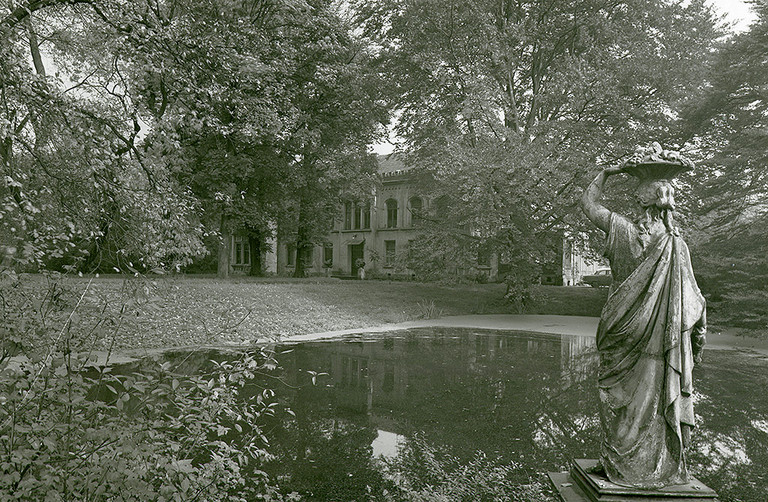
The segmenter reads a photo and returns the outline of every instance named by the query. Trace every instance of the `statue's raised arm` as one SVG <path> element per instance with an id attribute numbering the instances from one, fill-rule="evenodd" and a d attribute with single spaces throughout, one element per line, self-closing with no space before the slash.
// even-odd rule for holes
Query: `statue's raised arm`
<path id="1" fill-rule="evenodd" d="M 623 172 L 622 167 L 609 167 L 600 172 L 587 188 L 582 197 L 582 207 L 589 220 L 596 226 L 607 234 L 609 232 L 611 211 L 599 203 L 601 197 L 603 192 L 606 180 L 611 175 Z"/>

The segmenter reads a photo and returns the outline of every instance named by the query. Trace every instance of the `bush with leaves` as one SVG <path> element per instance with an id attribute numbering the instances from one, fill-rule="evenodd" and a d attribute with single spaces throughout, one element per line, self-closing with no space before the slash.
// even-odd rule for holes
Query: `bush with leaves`
<path id="1" fill-rule="evenodd" d="M 94 327 L 77 321 L 77 310 L 88 287 L 77 300 L 53 278 L 34 294 L 18 279 L 3 290 L 3 345 L 0 357 L 0 500 L 93 500 L 142 501 L 291 500 L 296 496 L 283 496 L 260 467 L 270 456 L 260 422 L 278 408 L 269 389 L 248 398 L 240 391 L 260 368 L 274 363 L 266 352 L 215 365 L 208 374 L 188 377 L 174 370 L 170 363 L 154 360 L 143 362 L 139 372 L 120 373 L 86 350 L 88 335 L 112 336 L 118 332 L 124 316 L 132 316 L 145 300 L 129 301 L 112 319 L 100 319 Z M 145 287 L 125 288 L 141 297 Z"/>

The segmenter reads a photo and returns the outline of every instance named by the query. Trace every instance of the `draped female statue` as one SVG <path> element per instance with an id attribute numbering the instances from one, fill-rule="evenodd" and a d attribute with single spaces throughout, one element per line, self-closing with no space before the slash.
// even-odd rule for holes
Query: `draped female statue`
<path id="1" fill-rule="evenodd" d="M 600 415 L 603 438 L 600 461 L 597 468 L 614 484 L 643 488 L 656 488 L 688 482 L 685 454 L 690 432 L 694 425 L 692 371 L 695 362 L 699 362 L 706 331 L 706 306 L 693 274 L 688 248 L 674 224 L 674 188 L 670 180 L 679 173 L 693 168 L 693 164 L 676 152 L 662 150 L 657 143 L 649 149 L 639 152 L 622 166 L 604 169 L 588 187 L 582 199 L 583 208 L 588 218 L 607 235 L 606 255 L 614 278 L 599 324 L 596 342 L 599 354 L 598 382 L 600 398 Z M 639 217 L 633 220 L 609 210 L 599 203 L 608 176 L 626 172 L 640 179 L 636 194 L 641 209 Z"/>

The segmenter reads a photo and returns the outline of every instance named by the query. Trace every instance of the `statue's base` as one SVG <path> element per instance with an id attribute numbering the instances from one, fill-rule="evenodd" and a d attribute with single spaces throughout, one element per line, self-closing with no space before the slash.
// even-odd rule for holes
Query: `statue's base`
<path id="1" fill-rule="evenodd" d="M 715 502 L 718 494 L 693 477 L 689 483 L 682 485 L 675 485 L 653 490 L 627 487 L 611 483 L 607 478 L 589 473 L 590 469 L 597 464 L 596 460 L 578 459 L 574 461 L 570 472 L 548 473 L 550 479 L 563 502 L 686 502 Z"/>

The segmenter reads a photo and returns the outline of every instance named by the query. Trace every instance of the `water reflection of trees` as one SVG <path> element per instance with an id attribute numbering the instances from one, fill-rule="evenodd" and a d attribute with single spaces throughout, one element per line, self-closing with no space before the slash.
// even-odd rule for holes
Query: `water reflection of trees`
<path id="1" fill-rule="evenodd" d="M 738 500 L 751 501 L 768 500 L 768 432 L 760 424 L 768 419 L 768 372 L 765 358 L 750 356 L 731 351 L 708 351 L 704 363 L 695 375 L 698 391 L 696 409 L 699 426 L 694 437 L 694 447 L 690 457 L 692 468 L 701 480 L 717 490 L 721 501 Z"/>
<path id="2" fill-rule="evenodd" d="M 471 462 L 479 451 L 517 468 L 506 473 L 523 485 L 549 469 L 565 465 L 569 456 L 562 451 L 579 451 L 581 457 L 596 447 L 595 423 L 590 413 L 596 408 L 587 404 L 595 399 L 594 384 L 588 371 L 594 356 L 592 345 L 581 338 L 492 332 L 437 330 L 416 331 L 382 340 L 360 340 L 349 343 L 323 343 L 295 347 L 291 353 L 280 358 L 284 371 L 283 378 L 302 390 L 294 392 L 291 402 L 298 418 L 293 426 L 281 425 L 281 438 L 307 444 L 306 436 L 324 437 L 328 440 L 356 427 L 368 427 L 371 439 L 379 429 L 410 437 L 417 433 L 428 443 L 449 448 L 446 453 L 460 461 Z M 355 466 L 365 465 L 363 449 L 371 447 L 369 442 L 358 444 L 349 455 Z M 307 386 L 308 368 L 329 374 L 318 386 Z M 291 458 L 301 462 L 303 446 L 296 446 Z M 335 424 L 330 434 L 328 423 Z M 338 469 L 345 463 L 334 463 Z"/>
<path id="3" fill-rule="evenodd" d="M 278 458 L 270 468 L 288 488 L 302 493 L 311 500 L 376 500 L 398 491 L 373 456 L 372 442 L 382 430 L 408 438 L 404 453 L 392 461 L 407 467 L 407 458 L 425 458 L 430 469 L 395 469 L 402 486 L 421 487 L 419 477 L 474 472 L 472 480 L 497 480 L 490 484 L 542 488 L 545 471 L 564 468 L 572 458 L 594 458 L 600 449 L 593 341 L 584 338 L 466 330 L 427 329 L 346 342 L 297 344 L 278 356 L 281 368 L 266 380 L 254 380 L 256 386 L 277 388 L 279 401 L 295 410 L 295 419 L 275 418 L 265 431 Z M 696 370 L 698 427 L 690 457 L 693 474 L 719 492 L 721 500 L 768 500 L 768 406 L 766 360 L 731 352 L 709 351 L 704 364 Z M 188 368 L 202 362 L 202 358 L 185 358 Z"/>

